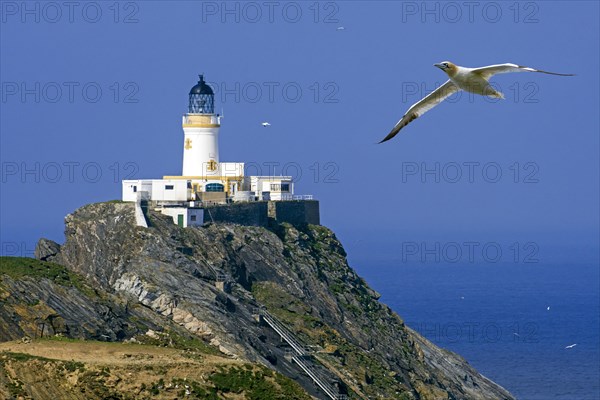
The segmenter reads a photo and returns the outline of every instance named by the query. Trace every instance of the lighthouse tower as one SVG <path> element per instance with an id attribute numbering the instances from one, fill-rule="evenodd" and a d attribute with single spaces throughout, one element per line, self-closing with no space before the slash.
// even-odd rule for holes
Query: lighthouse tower
<path id="1" fill-rule="evenodd" d="M 218 138 L 220 126 L 220 116 L 214 113 L 214 93 L 210 86 L 206 84 L 202 75 L 200 75 L 198 83 L 192 87 L 189 93 L 189 101 L 188 112 L 183 116 L 182 125 L 184 133 L 183 167 L 182 172 L 182 177 L 203 177 L 220 175 Z"/>

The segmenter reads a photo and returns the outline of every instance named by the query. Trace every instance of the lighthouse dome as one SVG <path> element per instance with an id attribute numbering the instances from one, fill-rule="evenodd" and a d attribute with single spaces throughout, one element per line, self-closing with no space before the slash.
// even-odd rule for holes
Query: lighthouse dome
<path id="1" fill-rule="evenodd" d="M 199 80 L 197 84 L 192 87 L 189 93 L 190 95 L 194 94 L 213 95 L 214 95 L 214 93 L 212 89 L 209 85 L 208 86 L 204 80 L 203 75 L 199 75 Z"/>
<path id="2" fill-rule="evenodd" d="M 199 75 L 199 80 L 197 84 L 192 87 L 189 93 L 189 103 L 188 112 L 194 114 L 214 114 L 214 93 L 212 89 L 204 80 L 203 75 Z"/>

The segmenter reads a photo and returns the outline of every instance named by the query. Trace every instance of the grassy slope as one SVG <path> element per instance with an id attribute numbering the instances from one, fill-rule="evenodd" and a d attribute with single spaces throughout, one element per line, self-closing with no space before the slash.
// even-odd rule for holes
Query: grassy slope
<path id="1" fill-rule="evenodd" d="M 79 399 L 137 399 L 141 398 L 164 399 L 182 398 L 199 399 L 220 399 L 229 398 L 263 400 L 309 400 L 310 398 L 295 382 L 264 367 L 246 363 L 189 349 L 184 350 L 145 345 L 68 340 L 38 340 L 31 343 L 7 342 L 0 344 L 0 397 L 7 398 L 22 396 L 26 398 Z"/>
<path id="2" fill-rule="evenodd" d="M 91 294 L 93 291 L 90 286 L 86 284 L 83 278 L 76 274 L 66 269 L 65 267 L 55 263 L 42 261 L 33 258 L 17 257 L 0 257 L 0 276 L 5 274 L 14 279 L 20 279 L 25 277 L 42 278 L 48 279 L 59 285 L 69 287 L 75 287 L 85 294 Z"/>
<path id="3" fill-rule="evenodd" d="M 135 338 L 143 344 L 132 344 L 83 341 L 59 337 L 35 341 L 31 343 L 11 342 L 0 343 L 0 398 L 51 398 L 56 400 L 65 399 L 135 399 L 142 398 L 163 399 L 184 398 L 201 399 L 306 400 L 311 399 L 297 383 L 260 365 L 244 363 L 219 356 L 216 350 L 199 339 L 184 337 L 166 329 L 152 338 L 141 334 Z M 0 284 L 2 275 L 7 275 L 14 279 L 47 279 L 62 287 L 73 287 L 94 299 L 98 298 L 100 294 L 90 287 L 82 277 L 57 264 L 29 258 L 9 257 L 0 257 Z"/>

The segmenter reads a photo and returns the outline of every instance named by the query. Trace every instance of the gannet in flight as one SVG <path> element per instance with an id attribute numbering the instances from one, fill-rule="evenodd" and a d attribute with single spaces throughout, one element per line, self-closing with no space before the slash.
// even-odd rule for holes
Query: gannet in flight
<path id="1" fill-rule="evenodd" d="M 272 125 L 268 122 L 263 122 L 260 124 L 264 127 L 268 127 Z"/>
<path id="2" fill-rule="evenodd" d="M 576 346 L 578 344 L 573 344 L 566 346 L 565 349 L 570 349 Z"/>
<path id="3" fill-rule="evenodd" d="M 384 142 L 391 139 L 405 126 L 431 109 L 456 92 L 462 90 L 476 94 L 498 98 L 504 98 L 503 94 L 495 90 L 489 83 L 489 78 L 496 74 L 515 72 L 536 72 L 554 75 L 565 76 L 573 76 L 573 74 L 567 74 L 555 73 L 509 63 L 493 65 L 476 68 L 470 68 L 458 66 L 448 61 L 445 61 L 434 65 L 439 68 L 447 74 L 449 78 L 444 84 L 416 103 L 411 106 L 390 132 L 380 143 Z"/>

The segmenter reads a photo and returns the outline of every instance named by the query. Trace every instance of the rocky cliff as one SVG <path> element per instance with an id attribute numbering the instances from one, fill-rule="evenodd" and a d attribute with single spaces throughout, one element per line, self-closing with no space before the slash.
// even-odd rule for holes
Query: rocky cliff
<path id="1" fill-rule="evenodd" d="M 268 228 L 221 224 L 209 224 L 199 228 L 178 228 L 168 216 L 148 212 L 149 228 L 136 227 L 133 204 L 115 202 L 88 205 L 67 216 L 64 246 L 42 239 L 35 250 L 38 259 L 65 266 L 80 287 L 61 288 L 46 280 L 36 283 L 3 276 L 0 299 L 20 294 L 30 306 L 42 309 L 28 324 L 14 312 L 0 311 L 0 339 L 6 340 L 34 334 L 39 322 L 51 314 L 58 323 L 45 327 L 47 333 L 114 341 L 126 340 L 148 330 L 189 335 L 218 350 L 221 355 L 240 361 L 263 365 L 295 380 L 315 398 L 328 398 L 289 356 L 289 352 L 274 331 L 257 317 L 265 312 L 281 323 L 307 350 L 321 376 L 350 398 L 376 399 L 513 399 L 508 392 L 481 375 L 459 356 L 437 347 L 406 326 L 398 315 L 377 300 L 379 296 L 348 265 L 343 247 L 330 230 L 322 226 L 275 224 Z M 71 290 L 67 306 L 59 301 L 56 291 Z M 43 304 L 33 304 L 40 298 Z"/>

